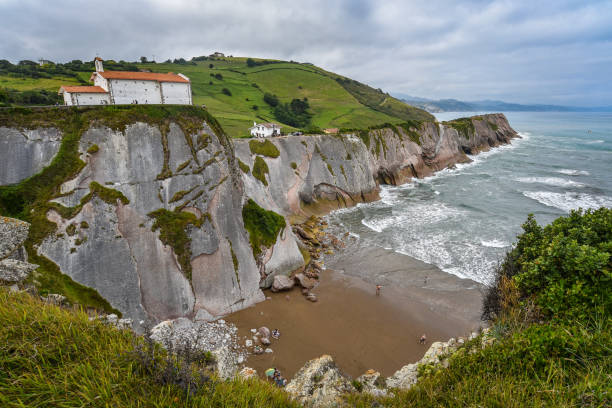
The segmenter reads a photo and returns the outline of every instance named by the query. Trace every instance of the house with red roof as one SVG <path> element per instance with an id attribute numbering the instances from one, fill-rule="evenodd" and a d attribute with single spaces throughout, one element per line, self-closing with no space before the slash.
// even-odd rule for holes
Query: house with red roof
<path id="1" fill-rule="evenodd" d="M 192 104 L 191 84 L 189 78 L 182 74 L 121 71 L 104 71 L 102 58 L 96 57 L 95 62 L 95 70 L 89 79 L 95 84 L 91 86 L 61 86 L 59 92 L 63 97 L 66 105 L 88 105 L 123 104 Z"/>

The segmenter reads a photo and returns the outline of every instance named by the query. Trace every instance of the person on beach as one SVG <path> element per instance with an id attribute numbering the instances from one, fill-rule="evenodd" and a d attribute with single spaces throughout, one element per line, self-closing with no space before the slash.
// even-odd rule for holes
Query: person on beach
<path id="1" fill-rule="evenodd" d="M 420 338 L 419 340 L 419 344 L 425 344 L 425 343 L 427 339 L 425 334 L 423 334 Z"/>
<path id="2" fill-rule="evenodd" d="M 376 285 L 376 295 L 378 296 L 380 295 L 380 291 L 382 287 L 382 285 Z"/>

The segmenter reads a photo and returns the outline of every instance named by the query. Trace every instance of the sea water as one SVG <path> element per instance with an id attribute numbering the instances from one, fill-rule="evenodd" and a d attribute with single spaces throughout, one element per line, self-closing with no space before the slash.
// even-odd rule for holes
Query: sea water
<path id="1" fill-rule="evenodd" d="M 574 209 L 587 208 L 612 207 L 612 113 L 506 112 L 510 125 L 522 136 L 510 144 L 471 157 L 472 162 L 441 171 L 430 177 L 414 180 L 402 186 L 381 186 L 381 201 L 333 212 L 329 217 L 333 225 L 358 237 L 359 245 L 375 245 L 406 254 L 439 267 L 447 272 L 483 283 L 490 283 L 493 271 L 511 247 L 528 215 L 532 212 L 539 223 L 546 224 Z M 437 119 L 441 121 L 483 113 L 461 113 L 436 113 Z"/>

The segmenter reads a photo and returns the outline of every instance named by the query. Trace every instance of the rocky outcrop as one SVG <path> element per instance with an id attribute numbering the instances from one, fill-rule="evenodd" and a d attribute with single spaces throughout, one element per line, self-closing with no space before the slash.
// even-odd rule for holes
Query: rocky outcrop
<path id="1" fill-rule="evenodd" d="M 29 227 L 28 223 L 18 220 L 6 217 L 0 216 L 0 284 L 7 285 L 14 285 L 19 284 L 25 280 L 38 266 L 27 262 L 23 255 L 25 252 L 22 246 L 28 235 Z"/>
<path id="2" fill-rule="evenodd" d="M 342 374 L 333 361 L 332 357 L 328 355 L 324 355 L 316 359 L 311 360 L 297 372 L 293 379 L 288 383 L 285 389 L 294 398 L 306 407 L 334 407 L 342 404 L 342 396 L 347 393 L 354 392 L 355 389 L 349 380 Z"/>

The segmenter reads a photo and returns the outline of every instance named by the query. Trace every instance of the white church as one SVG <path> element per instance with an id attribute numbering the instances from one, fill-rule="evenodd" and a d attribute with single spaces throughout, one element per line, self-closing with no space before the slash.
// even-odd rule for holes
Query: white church
<path id="1" fill-rule="evenodd" d="M 182 74 L 121 71 L 104 71 L 102 58 L 96 57 L 95 62 L 95 70 L 92 74 L 90 80 L 94 82 L 94 86 L 61 86 L 58 93 L 63 96 L 65 105 L 94 105 L 117 104 L 179 104 L 192 105 L 191 84 L 189 78 Z"/>

